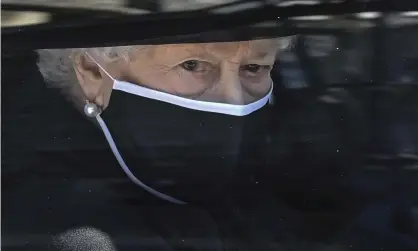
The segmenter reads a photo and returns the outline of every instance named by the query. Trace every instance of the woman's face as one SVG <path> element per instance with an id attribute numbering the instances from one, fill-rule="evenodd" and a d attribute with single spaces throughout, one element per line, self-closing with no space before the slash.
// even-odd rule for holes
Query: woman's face
<path id="1" fill-rule="evenodd" d="M 270 71 L 273 65 L 279 46 L 277 39 L 258 40 L 241 42 L 208 43 L 194 44 L 156 45 L 143 47 L 139 46 L 129 53 L 129 61 L 122 60 L 116 63 L 112 63 L 104 66 L 117 79 L 137 84 L 145 87 L 188 98 L 207 101 L 235 104 L 247 104 L 255 101 L 266 95 L 271 87 Z M 112 85 L 107 85 L 110 90 Z"/>

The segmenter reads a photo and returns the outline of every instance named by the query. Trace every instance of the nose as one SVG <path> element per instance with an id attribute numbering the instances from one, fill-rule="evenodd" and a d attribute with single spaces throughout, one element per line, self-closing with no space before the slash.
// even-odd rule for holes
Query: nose
<path id="1" fill-rule="evenodd" d="M 221 64 L 221 68 L 220 77 L 217 89 L 218 89 L 218 94 L 221 102 L 224 103 L 242 105 L 244 104 L 244 91 L 242 86 L 240 82 L 239 69 L 240 71 L 240 63 L 226 62 Z"/>

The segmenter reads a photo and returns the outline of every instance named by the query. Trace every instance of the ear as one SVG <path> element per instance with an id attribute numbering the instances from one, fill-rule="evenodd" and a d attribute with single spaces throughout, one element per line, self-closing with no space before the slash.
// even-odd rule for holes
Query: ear
<path id="1" fill-rule="evenodd" d="M 84 95 L 87 100 L 95 103 L 103 108 L 107 107 L 110 99 L 110 95 L 112 90 L 113 85 L 113 81 L 107 73 L 102 70 L 92 59 L 85 54 L 80 54 L 73 57 L 73 65 L 79 84 Z"/>

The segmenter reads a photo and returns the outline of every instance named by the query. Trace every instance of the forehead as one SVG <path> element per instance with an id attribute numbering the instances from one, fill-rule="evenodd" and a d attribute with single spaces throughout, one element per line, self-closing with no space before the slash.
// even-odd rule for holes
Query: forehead
<path id="1" fill-rule="evenodd" d="M 152 48 L 151 56 L 155 58 L 171 56 L 197 56 L 210 55 L 219 58 L 226 58 L 233 57 L 239 54 L 248 58 L 255 57 L 265 57 L 269 55 L 274 55 L 279 47 L 279 43 L 278 39 L 264 39 L 262 40 L 243 41 L 235 42 L 228 42 L 206 43 L 184 44 L 157 45 Z"/>

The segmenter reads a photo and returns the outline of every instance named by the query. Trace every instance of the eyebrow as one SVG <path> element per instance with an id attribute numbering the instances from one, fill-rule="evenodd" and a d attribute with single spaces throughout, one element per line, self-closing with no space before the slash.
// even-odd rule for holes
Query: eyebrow
<path id="1" fill-rule="evenodd" d="M 274 62 L 269 62 L 276 59 L 276 53 L 265 51 L 257 51 L 250 53 L 244 57 L 242 62 L 245 64 L 270 64 Z"/>
<path id="2" fill-rule="evenodd" d="M 266 58 L 274 57 L 275 58 L 279 47 L 277 43 L 259 43 L 255 42 L 249 45 L 250 49 L 250 50 L 247 56 L 246 57 L 247 59 L 256 60 L 262 60 Z"/>
<path id="3" fill-rule="evenodd" d="M 219 61 L 220 59 L 210 52 L 205 50 L 186 49 L 187 53 L 187 55 L 181 56 L 182 60 L 195 57 L 198 59 L 214 61 Z M 241 62 L 244 63 L 251 61 L 261 61 L 265 60 L 269 58 L 275 58 L 277 53 L 273 53 L 268 51 L 252 51 L 247 55 L 243 57 Z"/>
<path id="4" fill-rule="evenodd" d="M 156 57 L 154 55 L 154 61 L 161 62 L 159 63 L 164 62 L 163 65 L 172 67 L 188 59 L 194 58 L 199 59 L 208 60 L 208 58 L 214 58 L 211 55 L 206 53 L 202 50 L 200 50 L 196 48 L 179 48 L 173 47 L 171 48 L 165 48 L 163 49 L 168 49 L 159 52 Z"/>
<path id="5" fill-rule="evenodd" d="M 195 57 L 198 59 L 208 60 L 213 61 L 219 61 L 219 60 L 216 56 L 209 52 L 203 49 L 198 48 L 200 49 L 192 48 L 194 49 L 188 48 L 186 48 L 185 51 L 187 53 L 182 53 L 181 56 L 182 60 Z"/>
<path id="6" fill-rule="evenodd" d="M 269 57 L 270 52 L 264 51 L 258 51 L 251 53 L 246 57 L 253 59 L 263 59 L 267 57 L 268 55 Z"/>

